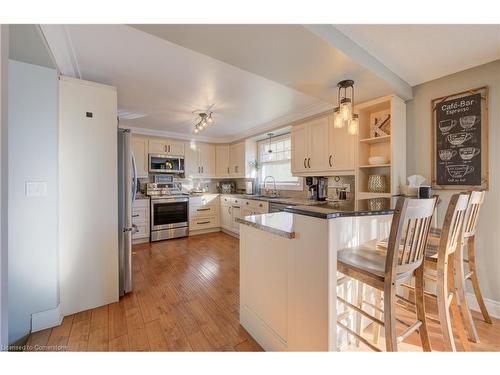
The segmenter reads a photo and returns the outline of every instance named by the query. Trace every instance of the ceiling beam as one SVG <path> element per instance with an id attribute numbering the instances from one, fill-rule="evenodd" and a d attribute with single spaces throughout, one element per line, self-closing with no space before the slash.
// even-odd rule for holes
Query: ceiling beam
<path id="1" fill-rule="evenodd" d="M 384 80 L 394 89 L 394 93 L 405 100 L 409 100 L 413 98 L 413 91 L 411 86 L 364 49 L 349 38 L 332 25 L 325 24 L 317 25 L 304 25 L 304 27 L 334 47 L 338 49 L 361 65 L 368 69 L 374 74 Z"/>
<path id="2" fill-rule="evenodd" d="M 40 25 L 40 29 L 47 44 L 60 74 L 81 79 L 82 78 L 81 73 L 74 50 L 72 41 L 66 25 Z"/>

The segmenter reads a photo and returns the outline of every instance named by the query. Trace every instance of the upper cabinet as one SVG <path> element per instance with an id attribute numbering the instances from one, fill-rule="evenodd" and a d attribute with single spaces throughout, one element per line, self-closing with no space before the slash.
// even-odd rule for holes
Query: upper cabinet
<path id="1" fill-rule="evenodd" d="M 230 170 L 229 149 L 229 145 L 225 144 L 215 146 L 216 158 L 216 177 L 230 177 Z"/>
<path id="2" fill-rule="evenodd" d="M 327 168 L 331 171 L 351 171 L 355 169 L 355 154 L 357 137 L 347 134 L 347 127 L 341 128 L 334 128 L 333 115 L 328 116 L 329 121 L 328 132 L 328 163 Z"/>
<path id="3" fill-rule="evenodd" d="M 211 144 L 191 142 L 192 143 L 186 143 L 185 152 L 185 174 L 186 178 L 202 178 L 215 177 L 216 169 L 216 157 L 215 146 Z"/>
<path id="4" fill-rule="evenodd" d="M 158 138 L 151 138 L 149 141 L 149 153 L 156 154 L 165 154 L 175 156 L 185 156 L 184 143 L 185 142 L 181 141 L 168 139 Z"/>
<path id="5" fill-rule="evenodd" d="M 132 152 L 134 156 L 136 164 L 137 172 L 137 177 L 148 177 L 148 138 L 136 135 L 132 135 Z"/>
<path id="6" fill-rule="evenodd" d="M 339 174 L 354 174 L 355 164 L 355 153 L 356 137 L 347 134 L 347 127 L 337 129 L 333 127 L 332 116 L 325 115 L 292 127 L 291 135 L 292 147 L 292 172 L 294 175 L 311 176 L 325 176 Z"/>
<path id="7" fill-rule="evenodd" d="M 256 173 L 253 163 L 255 162 L 257 155 L 257 146 L 255 141 L 246 140 L 229 146 L 229 165 L 230 177 L 235 178 L 254 178 Z"/>

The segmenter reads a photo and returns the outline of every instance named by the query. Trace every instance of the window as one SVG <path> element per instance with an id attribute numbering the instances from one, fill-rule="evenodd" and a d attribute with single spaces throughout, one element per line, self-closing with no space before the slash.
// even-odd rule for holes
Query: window
<path id="1" fill-rule="evenodd" d="M 291 171 L 291 138 L 289 134 L 273 138 L 269 143 L 269 139 L 263 140 L 258 143 L 258 160 L 260 164 L 260 168 L 259 170 L 261 185 L 263 183 L 266 176 L 272 176 L 275 178 L 277 188 L 288 190 L 303 190 L 302 178 L 292 176 Z"/>

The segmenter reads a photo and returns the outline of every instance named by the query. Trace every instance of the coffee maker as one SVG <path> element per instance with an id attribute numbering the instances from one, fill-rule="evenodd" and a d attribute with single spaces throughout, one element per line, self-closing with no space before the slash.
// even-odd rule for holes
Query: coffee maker
<path id="1" fill-rule="evenodd" d="M 324 177 L 306 177 L 306 184 L 308 187 L 309 194 L 309 198 L 319 201 L 325 201 L 327 197 L 328 189 L 328 179 Z"/>

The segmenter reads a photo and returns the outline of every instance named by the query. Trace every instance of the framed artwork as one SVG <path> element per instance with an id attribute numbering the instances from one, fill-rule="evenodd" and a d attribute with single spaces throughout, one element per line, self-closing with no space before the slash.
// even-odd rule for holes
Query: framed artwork
<path id="1" fill-rule="evenodd" d="M 489 176 L 488 166 L 489 162 L 488 155 L 488 87 L 482 87 L 434 99 L 431 101 L 432 117 L 432 188 L 437 189 L 464 190 L 476 189 L 488 190 Z"/>

